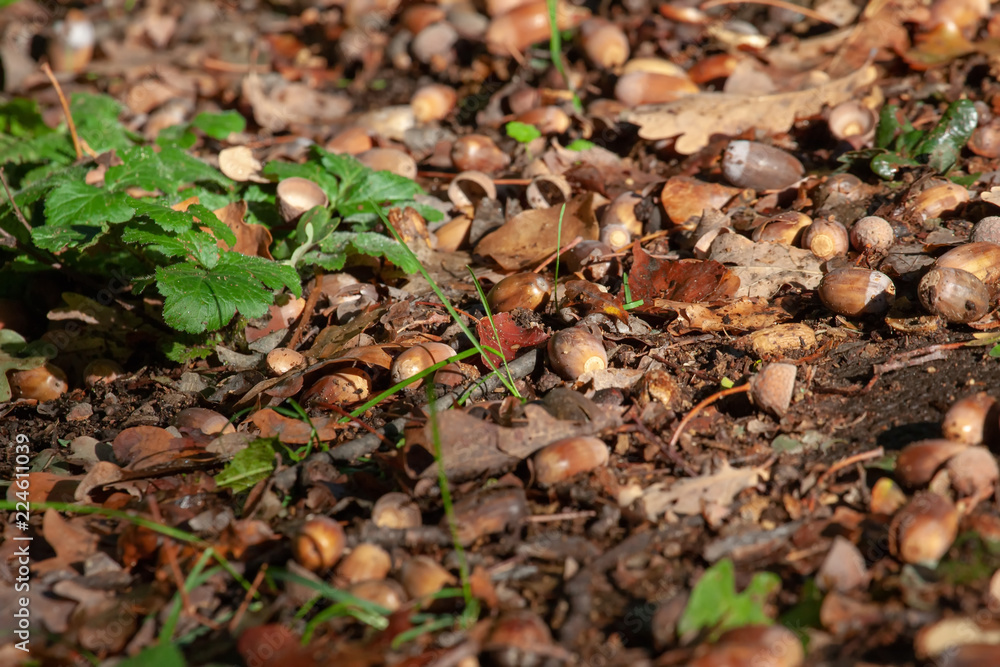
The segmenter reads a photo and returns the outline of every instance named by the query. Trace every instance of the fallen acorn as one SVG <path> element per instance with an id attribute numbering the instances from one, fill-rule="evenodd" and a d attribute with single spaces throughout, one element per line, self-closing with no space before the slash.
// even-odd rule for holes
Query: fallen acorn
<path id="1" fill-rule="evenodd" d="M 868 216 L 858 219 L 850 228 L 850 239 L 853 246 L 858 252 L 869 252 L 884 253 L 888 251 L 895 242 L 895 235 L 890 223 L 883 218 L 876 216 Z"/>
<path id="2" fill-rule="evenodd" d="M 364 581 L 381 581 L 387 576 L 392 567 L 391 556 L 382 547 L 369 543 L 360 543 L 350 553 L 341 560 L 337 568 L 337 574 L 349 584 L 354 584 Z"/>
<path id="3" fill-rule="evenodd" d="M 406 494 L 399 492 L 390 492 L 381 496 L 375 503 L 372 509 L 371 518 L 374 524 L 381 528 L 401 529 L 417 527 L 422 525 L 422 514 L 416 503 Z"/>
<path id="4" fill-rule="evenodd" d="M 518 308 L 535 311 L 543 309 L 549 300 L 551 291 L 551 284 L 545 276 L 531 272 L 514 273 L 502 279 L 487 293 L 487 302 L 492 313 L 508 312 Z"/>
<path id="5" fill-rule="evenodd" d="M 443 120 L 455 109 L 457 98 L 457 93 L 453 87 L 442 84 L 430 84 L 421 87 L 414 92 L 410 102 L 415 120 L 419 123 L 426 123 Z"/>
<path id="6" fill-rule="evenodd" d="M 977 445 L 981 444 L 996 445 L 1000 431 L 1000 406 L 995 399 L 984 392 L 980 392 L 959 399 L 952 404 L 942 419 L 941 429 L 945 439 L 968 445 Z"/>
<path id="7" fill-rule="evenodd" d="M 976 446 L 960 452 L 949 460 L 946 465 L 952 486 L 960 497 L 981 499 L 988 497 L 993 494 L 1000 475 L 1000 469 L 994 456 L 986 447 Z"/>
<path id="8" fill-rule="evenodd" d="M 586 372 L 601 370 L 607 368 L 608 361 L 607 356 L 603 343 L 600 338 L 580 328 L 572 327 L 557 332 L 550 338 L 547 347 L 549 363 L 553 370 L 565 380 L 574 381 Z"/>
<path id="9" fill-rule="evenodd" d="M 420 555 L 411 558 L 404 563 L 400 571 L 399 580 L 405 590 L 411 599 L 419 599 L 431 596 L 439 592 L 444 588 L 455 584 L 457 580 L 448 570 L 427 556 Z"/>
<path id="10" fill-rule="evenodd" d="M 337 521 L 325 516 L 319 516 L 307 520 L 297 531 L 292 541 L 293 551 L 296 561 L 304 567 L 314 572 L 321 572 L 332 568 L 340 558 L 344 550 L 346 538 L 343 529 Z"/>
<path id="11" fill-rule="evenodd" d="M 846 254 L 849 248 L 849 236 L 845 227 L 836 220 L 815 220 L 803 230 L 801 240 L 802 247 L 809 250 L 817 257 L 824 260 L 840 255 Z"/>
<path id="12" fill-rule="evenodd" d="M 919 300 L 925 309 L 951 323 L 965 323 L 977 321 L 987 314 L 990 304 L 989 288 L 973 274 L 963 269 L 939 266 L 935 266 L 924 275 L 919 284 L 917 291 Z"/>
<path id="13" fill-rule="evenodd" d="M 9 372 L 8 381 L 14 398 L 33 400 L 44 402 L 55 400 L 64 394 L 68 389 L 67 375 L 58 367 L 49 362 L 35 368 L 19 371 Z"/>
<path id="14" fill-rule="evenodd" d="M 911 488 L 925 485 L 932 479 L 934 475 L 948 460 L 968 447 L 965 443 L 942 439 L 928 439 L 910 444 L 900 451 L 895 464 L 895 476 L 903 485 Z"/>
<path id="15" fill-rule="evenodd" d="M 916 495 L 896 516 L 890 528 L 890 549 L 902 562 L 934 568 L 951 547 L 957 535 L 959 520 L 959 512 L 953 503 L 943 496 L 930 492 L 924 492 Z"/>
<path id="16" fill-rule="evenodd" d="M 734 140 L 729 143 L 723 154 L 721 166 L 723 174 L 728 182 L 737 187 L 758 190 L 777 190 L 787 188 L 800 180 L 805 173 L 802 164 L 796 158 L 782 150 L 765 144 L 744 140 Z"/>
<path id="17" fill-rule="evenodd" d="M 763 366 L 756 375 L 751 376 L 749 380 L 749 395 L 753 403 L 780 418 L 788 410 L 794 390 L 797 368 L 794 364 L 782 363 L 770 363 Z"/>
<path id="18" fill-rule="evenodd" d="M 510 157 L 505 153 L 486 135 L 473 134 L 461 137 L 454 141 L 451 153 L 451 158 L 455 167 L 462 171 L 480 171 L 488 174 L 505 168 L 510 162 Z"/>
<path id="19" fill-rule="evenodd" d="M 535 477 L 537 482 L 544 486 L 560 483 L 578 475 L 607 465 L 610 453 L 608 447 L 601 439 L 590 436 L 577 436 L 563 439 L 552 443 L 543 448 L 534 455 Z"/>
<path id="20" fill-rule="evenodd" d="M 437 363 L 456 355 L 455 350 L 446 344 L 434 342 L 424 342 L 409 348 L 396 357 L 392 364 L 390 371 L 392 382 L 397 384 L 416 375 Z M 416 388 L 423 384 L 421 379 L 409 386 Z"/>
<path id="21" fill-rule="evenodd" d="M 276 196 L 280 215 L 285 222 L 290 224 L 296 221 L 307 211 L 317 206 L 324 207 L 329 204 L 329 199 L 320 186 L 310 180 L 299 177 L 289 177 L 280 181 L 277 187 Z"/>
<path id="22" fill-rule="evenodd" d="M 379 606 L 391 612 L 398 611 L 406 601 L 406 593 L 399 583 L 391 579 L 362 581 L 352 586 L 349 590 L 350 594 L 358 598 Z"/>
<path id="23" fill-rule="evenodd" d="M 580 26 L 580 43 L 587 58 L 597 67 L 604 69 L 610 69 L 621 66 L 627 61 L 630 54 L 630 48 L 628 38 L 620 27 L 602 18 L 595 17 L 584 21 Z"/>
<path id="24" fill-rule="evenodd" d="M 111 359 L 96 359 L 87 364 L 83 372 L 85 386 L 89 387 L 93 387 L 99 384 L 111 384 L 120 377 L 124 375 L 124 371 L 120 364 Z"/>
<path id="25" fill-rule="evenodd" d="M 881 272 L 862 268 L 849 267 L 836 269 L 826 274 L 819 285 L 817 292 L 822 302 L 833 312 L 850 317 L 886 313 L 895 300 L 895 286 L 890 278 Z"/>
<path id="26" fill-rule="evenodd" d="M 939 257 L 934 264 L 936 268 L 952 268 L 961 269 L 973 274 L 988 287 L 992 289 L 1000 280 L 1000 245 L 986 242 L 972 242 L 954 248 Z"/>
<path id="27" fill-rule="evenodd" d="M 277 347 L 268 352 L 266 359 L 266 366 L 273 376 L 280 376 L 296 368 L 304 367 L 305 363 L 305 357 L 298 351 L 283 347 Z"/>

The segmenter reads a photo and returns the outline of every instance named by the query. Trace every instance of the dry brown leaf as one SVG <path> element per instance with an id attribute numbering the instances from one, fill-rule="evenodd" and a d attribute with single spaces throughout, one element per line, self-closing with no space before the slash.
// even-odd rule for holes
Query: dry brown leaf
<path id="1" fill-rule="evenodd" d="M 313 89 L 305 84 L 288 82 L 280 78 L 268 77 L 266 83 L 254 72 L 243 80 L 242 92 L 243 96 L 252 109 L 255 121 L 263 128 L 275 132 L 285 130 L 292 124 L 328 123 L 342 119 L 350 110 L 354 102 L 345 94 L 327 94 Z"/>
<path id="2" fill-rule="evenodd" d="M 709 254 L 710 258 L 727 266 L 740 280 L 740 285 L 735 297 L 748 297 L 771 298 L 783 285 L 791 285 L 806 289 L 816 289 L 822 279 L 821 262 L 811 251 L 773 243 L 756 243 L 738 234 L 722 234 L 713 241 Z"/>
<path id="3" fill-rule="evenodd" d="M 665 211 L 672 222 L 677 225 L 683 225 L 692 217 L 701 216 L 706 209 L 721 209 L 743 190 L 721 184 L 702 181 L 689 176 L 675 176 L 667 180 L 663 187 L 660 198 Z"/>
<path id="4" fill-rule="evenodd" d="M 484 257 L 488 257 L 508 271 L 520 270 L 541 261 L 554 252 L 560 239 L 559 234 L 561 206 L 545 209 L 524 211 L 482 239 L 475 248 L 475 253 Z M 574 237 L 579 236 L 586 240 L 596 240 L 599 234 L 598 223 L 593 211 L 593 193 L 588 193 L 571 200 L 566 206 L 562 221 L 561 241 L 568 244 Z"/>
<path id="5" fill-rule="evenodd" d="M 221 150 L 218 157 L 220 171 L 229 178 L 241 182 L 250 181 L 267 184 L 268 180 L 259 175 L 263 165 L 255 158 L 251 149 L 246 146 L 232 146 Z"/>
<path id="6" fill-rule="evenodd" d="M 314 432 L 320 441 L 325 442 L 333 440 L 338 436 L 339 426 L 337 422 L 339 418 L 313 417 L 310 424 L 302 420 L 285 417 L 268 408 L 255 412 L 249 421 L 256 425 L 260 431 L 259 436 L 263 438 L 278 437 L 282 443 L 291 444 L 306 444 L 312 441 Z"/>
<path id="7" fill-rule="evenodd" d="M 241 200 L 227 205 L 214 211 L 215 215 L 236 235 L 236 243 L 230 249 L 220 240 L 218 244 L 220 248 L 234 251 L 245 255 L 261 257 L 270 260 L 274 259 L 268 250 L 272 242 L 272 237 L 269 231 L 265 226 L 258 224 L 248 224 L 244 220 L 247 209 L 247 203 Z M 211 231 L 206 228 L 201 228 L 205 231 Z"/>
<path id="8" fill-rule="evenodd" d="M 98 536 L 87 530 L 80 519 L 72 520 L 64 519 L 56 510 L 50 509 L 44 513 L 42 531 L 45 539 L 56 553 L 55 557 L 38 562 L 33 569 L 39 574 L 60 569 L 71 569 L 71 564 L 83 561 L 97 550 Z"/>
<path id="9" fill-rule="evenodd" d="M 733 468 L 724 462 L 717 473 L 694 478 L 679 479 L 671 483 L 657 483 L 648 487 L 639 501 L 648 519 L 654 522 L 667 511 L 680 515 L 695 515 L 720 508 L 725 509 L 731 504 L 736 495 L 745 489 L 755 486 L 759 481 L 767 479 L 767 466 L 743 468 Z"/>
<path id="10" fill-rule="evenodd" d="M 770 305 L 766 299 L 751 299 L 745 297 L 732 302 L 711 306 L 694 303 L 685 303 L 660 299 L 652 299 L 650 311 L 660 310 L 676 312 L 680 321 L 688 328 L 704 331 L 720 331 L 735 332 L 755 331 L 792 318 L 791 314 L 778 306 Z"/>
<path id="11" fill-rule="evenodd" d="M 681 154 L 690 155 L 705 147 L 713 135 L 736 136 L 751 128 L 766 134 L 786 133 L 797 119 L 819 115 L 824 106 L 831 106 L 852 98 L 858 90 L 874 82 L 877 76 L 876 68 L 870 65 L 861 68 L 849 75 L 814 88 L 800 91 L 762 96 L 731 95 L 723 93 L 704 93 L 685 97 L 670 103 L 637 108 L 622 113 L 621 120 L 640 125 L 639 136 L 645 139 L 654 140 L 676 137 L 675 150 Z"/>

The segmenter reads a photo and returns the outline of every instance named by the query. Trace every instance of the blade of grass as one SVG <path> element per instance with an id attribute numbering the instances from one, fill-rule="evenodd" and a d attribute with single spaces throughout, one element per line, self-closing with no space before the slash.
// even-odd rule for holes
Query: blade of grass
<path id="1" fill-rule="evenodd" d="M 566 206 L 564 202 L 561 207 L 560 212 L 557 229 L 557 243 L 554 273 L 554 285 L 553 290 L 554 302 L 556 311 L 559 311 L 559 284 L 558 286 L 561 250 L 561 234 Z"/>
<path id="2" fill-rule="evenodd" d="M 561 52 L 562 41 L 562 36 L 558 27 L 557 13 L 558 9 L 558 0 L 547 0 L 547 4 L 549 16 L 550 42 L 549 46 L 550 56 L 557 70 L 562 77 L 573 98 L 573 103 L 574 109 L 578 112 L 583 112 L 582 104 L 566 72 Z"/>
<path id="3" fill-rule="evenodd" d="M 428 387 L 429 420 L 431 428 L 431 437 L 434 449 L 434 457 L 437 463 L 439 487 L 441 492 L 442 501 L 459 565 L 459 570 L 463 596 L 465 601 L 465 609 L 463 613 L 463 625 L 467 628 L 471 626 L 479 616 L 479 604 L 477 599 L 472 596 L 468 564 L 463 547 L 459 538 L 457 521 L 455 516 L 448 479 L 446 473 L 443 459 L 438 421 L 433 397 Z"/>
<path id="4" fill-rule="evenodd" d="M 388 626 L 388 617 L 390 611 L 376 604 L 356 597 L 347 592 L 335 588 L 321 581 L 314 581 L 280 568 L 273 568 L 268 571 L 268 576 L 278 580 L 303 586 L 315 591 L 320 596 L 333 600 L 339 611 L 379 630 L 385 630 Z"/>
<path id="5" fill-rule="evenodd" d="M 480 353 L 492 372 L 496 373 L 508 391 L 519 399 L 523 398 L 514 385 L 501 375 L 496 367 L 486 354 L 482 345 L 461 318 L 436 282 L 406 243 L 402 239 L 385 215 L 380 206 L 376 206 L 372 200 L 368 200 L 369 204 L 373 207 L 383 223 L 403 249 L 413 260 L 417 265 L 419 270 L 454 320 L 472 344 Z M 498 356 L 504 356 L 497 351 Z"/>
<path id="6" fill-rule="evenodd" d="M 486 295 L 472 269 L 470 265 L 465 265 L 472 279 L 478 293 L 482 305 L 485 311 L 493 332 L 495 341 L 500 345 L 500 335 L 493 319 L 493 315 L 487 301 Z M 499 355 L 502 360 L 507 377 L 512 385 L 514 381 L 507 362 L 506 356 L 502 353 Z"/>

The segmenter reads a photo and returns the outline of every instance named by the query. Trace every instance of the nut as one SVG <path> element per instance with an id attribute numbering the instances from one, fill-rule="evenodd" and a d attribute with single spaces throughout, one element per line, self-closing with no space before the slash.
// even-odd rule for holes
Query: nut
<path id="1" fill-rule="evenodd" d="M 543 134 L 563 134 L 568 130 L 571 124 L 571 120 L 568 114 L 560 108 L 555 106 L 544 106 L 530 109 L 517 115 L 515 119 L 519 122 L 534 126 Z"/>
<path id="2" fill-rule="evenodd" d="M 443 120 L 455 109 L 457 98 L 457 93 L 453 87 L 442 84 L 431 84 L 420 87 L 413 95 L 410 102 L 415 120 L 419 123 L 426 123 Z"/>
<path id="3" fill-rule="evenodd" d="M 365 400 L 370 396 L 373 383 L 370 375 L 361 369 L 348 367 L 321 377 L 302 395 L 302 401 L 309 404 L 346 405 L 352 405 Z"/>
<path id="4" fill-rule="evenodd" d="M 817 292 L 824 305 L 835 313 L 850 317 L 884 313 L 891 307 L 895 298 L 895 287 L 891 279 L 881 272 L 860 268 L 840 268 L 827 273 L 821 282 Z"/>
<path id="5" fill-rule="evenodd" d="M 486 32 L 485 38 L 488 50 L 495 55 L 506 56 L 522 52 L 529 46 L 549 38 L 550 34 L 549 18 L 547 0 L 531 0 L 493 19 Z M 576 27 L 588 16 L 589 12 L 563 2 L 559 2 L 556 11 L 558 30 L 566 30 Z"/>
<path id="6" fill-rule="evenodd" d="M 565 380 L 575 381 L 578 377 L 587 372 L 601 370 L 607 368 L 607 355 L 601 339 L 594 335 L 580 328 L 570 328 L 556 332 L 549 340 L 547 348 L 549 362 L 553 370 Z"/>
<path id="7" fill-rule="evenodd" d="M 490 662 L 498 667 L 539 667 L 544 663 L 547 656 L 553 655 L 553 641 L 547 624 L 536 614 L 526 611 L 518 611 L 505 614 L 497 619 L 483 647 L 484 651 L 489 658 Z"/>
<path id="8" fill-rule="evenodd" d="M 986 315 L 989 309 L 990 299 L 989 290 L 976 276 L 962 269 L 936 266 L 924 275 L 918 286 L 918 297 L 924 308 L 952 323 L 964 323 L 977 321 Z"/>
<path id="9" fill-rule="evenodd" d="M 1000 469 L 994 456 L 989 450 L 984 447 L 977 446 L 966 449 L 949 460 L 946 467 L 953 487 L 961 497 L 985 498 L 993 494 L 997 482 L 1000 477 Z"/>
<path id="10" fill-rule="evenodd" d="M 565 481 L 575 476 L 607 465 L 610 456 L 608 446 L 597 437 L 570 437 L 551 443 L 535 454 L 534 458 L 536 479 L 539 484 L 546 486 Z"/>
<path id="11" fill-rule="evenodd" d="M 644 199 L 638 194 L 631 192 L 625 192 L 618 196 L 610 202 L 603 213 L 600 222 L 601 227 L 614 224 L 624 225 L 632 235 L 641 236 L 643 232 L 643 224 L 636 218 L 635 211 L 636 206 Z"/>
<path id="12" fill-rule="evenodd" d="M 976 128 L 973 132 L 967 145 L 972 152 L 982 157 L 993 159 L 1000 157 L 1000 123 L 994 121 L 986 125 Z"/>
<path id="13" fill-rule="evenodd" d="M 329 203 L 328 197 L 319 185 L 307 179 L 298 177 L 289 177 L 279 182 L 276 191 L 279 212 L 283 220 L 287 223 L 293 223 L 307 211 L 317 206 L 326 207 Z"/>
<path id="14" fill-rule="evenodd" d="M 267 367 L 273 376 L 280 376 L 294 369 L 304 367 L 305 363 L 305 357 L 300 353 L 289 348 L 281 347 L 273 348 L 267 355 L 266 360 Z"/>
<path id="15" fill-rule="evenodd" d="M 506 531 L 508 528 L 519 525 L 530 514 L 524 490 L 516 487 L 493 487 L 465 497 L 456 502 L 454 506 L 454 515 L 457 527 L 457 537 L 460 543 L 466 546 L 485 536 Z M 442 525 L 448 530 L 447 517 L 443 517 Z"/>
<path id="16" fill-rule="evenodd" d="M 849 248 L 849 238 L 847 230 L 841 223 L 831 220 L 821 220 L 814 220 L 803 232 L 801 242 L 802 247 L 809 250 L 817 257 L 825 260 L 840 255 L 846 254 Z"/>
<path id="17" fill-rule="evenodd" d="M 422 524 L 422 516 L 419 508 L 413 500 L 405 494 L 398 492 L 392 492 L 382 495 L 372 508 L 372 520 L 377 527 L 398 529 L 418 527 Z"/>
<path id="18" fill-rule="evenodd" d="M 602 18 L 592 18 L 583 22 L 580 27 L 580 42 L 586 57 L 597 67 L 603 69 L 612 69 L 623 65 L 627 60 L 630 54 L 630 48 L 628 39 L 624 32 L 616 25 Z"/>
<path id="19" fill-rule="evenodd" d="M 782 363 L 770 363 L 763 366 L 758 373 L 749 379 L 750 397 L 753 403 L 780 418 L 788 410 L 794 390 L 797 368 L 794 364 Z"/>
<path id="20" fill-rule="evenodd" d="M 398 611 L 406 601 L 406 596 L 405 592 L 400 584 L 390 579 L 384 580 L 372 580 L 359 582 L 350 588 L 349 592 L 355 597 L 372 603 L 392 612 Z"/>
<path id="21" fill-rule="evenodd" d="M 101 359 L 96 359 L 87 364 L 83 372 L 85 386 L 89 387 L 93 387 L 99 384 L 111 384 L 125 373 L 120 364 L 111 359 Z"/>
<path id="22" fill-rule="evenodd" d="M 962 245 L 950 250 L 937 259 L 934 266 L 962 269 L 971 273 L 991 289 L 1000 281 L 1000 245 L 986 242 L 975 242 Z"/>
<path id="23" fill-rule="evenodd" d="M 561 256 L 566 268 L 569 272 L 582 274 L 587 281 L 598 281 L 605 277 L 612 268 L 613 260 L 604 258 L 614 253 L 611 246 L 601 241 L 592 241 L 588 240 L 580 242 Z"/>
<path id="24" fill-rule="evenodd" d="M 722 171 L 726 179 L 734 186 L 758 190 L 784 189 L 798 182 L 804 176 L 804 168 L 796 158 L 780 149 L 756 142 L 743 140 L 734 140 L 729 143 L 722 156 Z"/>
<path id="25" fill-rule="evenodd" d="M 952 457 L 966 449 L 969 445 L 951 440 L 939 439 L 929 439 L 910 444 L 901 451 L 896 459 L 895 470 L 895 476 L 904 485 L 912 488 L 922 486 L 928 483 L 937 471 L 943 465 Z"/>
<path id="26" fill-rule="evenodd" d="M 809 216 L 798 212 L 790 211 L 767 219 L 753 231 L 752 240 L 756 242 L 768 242 L 794 245 L 800 242 L 804 230 L 813 222 Z"/>
<path id="27" fill-rule="evenodd" d="M 329 569 L 335 565 L 342 555 L 345 545 L 345 537 L 344 530 L 337 521 L 325 516 L 319 516 L 308 520 L 299 529 L 292 542 L 293 551 L 296 561 L 304 567 L 315 572 L 321 572 Z"/>
<path id="28" fill-rule="evenodd" d="M 634 71 L 622 75 L 615 84 L 614 93 L 615 98 L 628 107 L 634 107 L 649 104 L 669 103 L 686 96 L 699 93 L 698 87 L 688 77 L 641 71 Z"/>
<path id="29" fill-rule="evenodd" d="M 891 529 L 895 537 L 895 554 L 904 562 L 933 568 L 947 552 L 956 538 L 959 521 L 959 512 L 951 501 L 935 493 L 925 492 L 914 497 L 895 517 Z"/>
<path id="30" fill-rule="evenodd" d="M 973 242 L 987 242 L 995 244 L 1000 244 L 1000 216 L 989 216 L 981 219 L 974 227 L 970 240 Z"/>
<path id="31" fill-rule="evenodd" d="M 390 148 L 373 148 L 355 156 L 357 160 L 366 166 L 376 171 L 388 171 L 408 179 L 415 179 L 418 171 L 416 162 L 410 155 L 398 149 Z"/>
<path id="32" fill-rule="evenodd" d="M 715 81 L 727 79 L 735 70 L 740 61 L 738 57 L 725 53 L 707 56 L 694 63 L 688 71 L 688 76 L 697 84 L 706 84 Z"/>
<path id="33" fill-rule="evenodd" d="M 207 435 L 235 433 L 235 427 L 227 417 L 216 411 L 204 408 L 192 407 L 180 411 L 170 422 L 182 432 L 198 431 Z"/>
<path id="34" fill-rule="evenodd" d="M 8 377 L 13 398 L 20 398 L 44 402 L 57 399 L 68 390 L 67 376 L 60 368 L 50 363 L 31 369 L 11 372 Z"/>
<path id="35" fill-rule="evenodd" d="M 458 138 L 453 145 L 451 155 L 452 161 L 455 167 L 463 171 L 478 171 L 490 173 L 504 169 L 510 162 L 510 157 L 505 153 L 488 137 L 484 135 L 473 134 Z"/>
<path id="36" fill-rule="evenodd" d="M 337 574 L 349 584 L 354 584 L 364 581 L 377 581 L 384 580 L 391 568 L 391 557 L 383 548 L 377 545 L 368 543 L 361 543 L 356 546 L 340 563 L 337 569 Z"/>
<path id="37" fill-rule="evenodd" d="M 433 365 L 455 355 L 455 350 L 446 344 L 433 342 L 425 342 L 414 346 L 404 351 L 394 360 L 390 370 L 391 378 L 395 385 L 422 372 Z M 420 386 L 423 381 L 418 381 L 409 386 L 416 388 Z"/>
<path id="38" fill-rule="evenodd" d="M 403 563 L 399 577 L 400 582 L 411 599 L 420 599 L 436 594 L 446 587 L 456 583 L 456 579 L 449 571 L 433 560 L 426 556 L 416 556 Z"/>
<path id="39" fill-rule="evenodd" d="M 812 349 L 817 343 L 815 332 L 807 325 L 802 323 L 785 323 L 767 327 L 751 333 L 749 337 L 754 351 L 759 357 L 778 354 L 783 355 L 790 351 Z"/>
<path id="40" fill-rule="evenodd" d="M 855 249 L 860 252 L 869 252 L 884 253 L 888 251 L 895 242 L 895 235 L 890 223 L 883 218 L 876 216 L 867 216 L 857 220 L 850 229 L 850 240 Z"/>
<path id="41" fill-rule="evenodd" d="M 980 444 L 995 445 L 998 438 L 1000 407 L 995 399 L 984 392 L 980 392 L 955 401 L 943 417 L 941 426 L 942 434 L 949 440 L 971 446 Z"/>
<path id="42" fill-rule="evenodd" d="M 535 209 L 543 209 L 561 205 L 569 200 L 572 192 L 571 187 L 564 176 L 553 174 L 545 174 L 534 177 L 526 189 L 526 198 L 529 205 Z"/>
<path id="43" fill-rule="evenodd" d="M 487 303 L 493 313 L 506 312 L 519 308 L 536 311 L 544 308 L 550 297 L 551 285 L 548 279 L 542 275 L 529 272 L 511 274 L 499 282 L 487 293 Z"/>
<path id="44" fill-rule="evenodd" d="M 909 209 L 910 213 L 918 216 L 923 220 L 938 218 L 943 214 L 956 208 L 969 200 L 969 191 L 963 186 L 951 182 L 947 182 L 930 187 L 916 195 L 910 204 Z"/>
<path id="45" fill-rule="evenodd" d="M 445 21 L 441 21 L 428 26 L 415 35 L 410 45 L 410 49 L 415 57 L 421 62 L 430 66 L 433 71 L 443 71 L 455 58 L 455 45 L 459 38 L 457 30 L 449 23 Z"/>

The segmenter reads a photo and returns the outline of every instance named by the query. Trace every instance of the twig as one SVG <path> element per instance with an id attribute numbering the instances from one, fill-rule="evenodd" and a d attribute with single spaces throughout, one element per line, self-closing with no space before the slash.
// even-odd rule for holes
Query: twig
<path id="1" fill-rule="evenodd" d="M 658 444 L 663 452 L 674 464 L 682 469 L 691 477 L 697 477 L 698 473 L 684 460 L 673 446 L 669 446 L 660 438 L 650 431 L 637 415 L 633 421 L 639 431 L 653 444 Z"/>
<path id="2" fill-rule="evenodd" d="M 556 257 L 564 253 L 573 248 L 584 240 L 581 236 L 576 236 L 570 243 L 550 255 L 537 267 L 532 271 L 539 274 L 547 265 L 556 259 Z"/>
<path id="3" fill-rule="evenodd" d="M 287 347 L 294 350 L 304 335 L 305 329 L 309 326 L 315 306 L 322 291 L 321 287 L 322 283 L 323 273 L 321 269 L 316 268 L 315 285 L 313 289 L 310 293 L 299 319 L 299 323 L 294 332 L 292 337 L 288 343 Z"/>
<path id="4" fill-rule="evenodd" d="M 69 105 L 66 99 L 59 83 L 51 69 L 48 63 L 43 63 L 41 67 L 55 89 L 65 115 L 76 154 L 78 160 L 83 157 L 83 149 L 70 110 Z M 87 146 L 87 152 L 90 157 L 96 158 L 97 154 Z"/>
<path id="5" fill-rule="evenodd" d="M 674 449 L 684 428 L 700 411 L 709 405 L 724 397 L 741 393 L 747 393 L 750 389 L 749 384 L 722 390 L 712 395 L 703 400 L 693 407 L 678 425 L 669 443 L 669 448 Z"/>
<path id="6" fill-rule="evenodd" d="M 884 449 L 880 446 L 872 450 L 849 456 L 837 462 L 821 475 L 817 480 L 810 498 L 809 507 L 810 512 L 814 509 L 815 505 L 817 492 L 828 477 L 843 469 L 856 463 L 881 457 L 884 453 Z"/>
<path id="7" fill-rule="evenodd" d="M 239 607 L 228 625 L 230 632 L 235 633 L 250 603 L 263 581 L 269 565 L 265 562 L 261 567 L 256 576 Z"/>
<path id="8" fill-rule="evenodd" d="M 708 0 L 700 5 L 700 10 L 707 10 L 718 6 L 730 4 L 757 4 L 769 6 L 794 12 L 823 23 L 833 25 L 837 25 L 834 21 L 808 8 L 781 0 Z"/>
<path id="9" fill-rule="evenodd" d="M 348 412 L 339 406 L 326 402 L 317 402 L 317 406 L 334 411 L 340 415 L 349 419 L 348 424 L 352 424 L 361 427 L 380 439 L 386 444 L 391 446 L 394 443 L 388 439 L 372 427 L 359 419 L 351 416 Z"/>
<path id="10" fill-rule="evenodd" d="M 3 186 L 6 194 L 10 202 L 16 217 L 23 225 L 30 235 L 32 229 L 15 200 L 8 183 L 6 177 L 3 167 L 0 167 L 0 182 Z M 16 238 L 4 231 L 4 235 L 11 237 L 16 243 Z"/>

